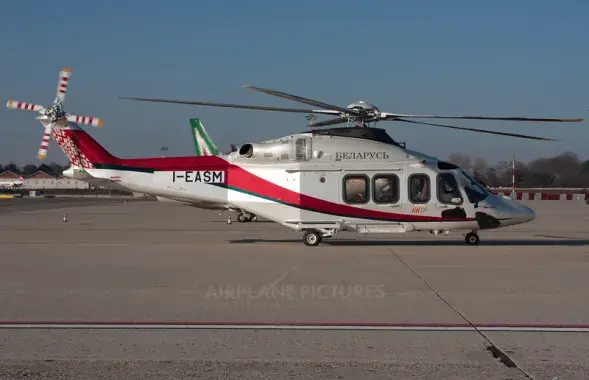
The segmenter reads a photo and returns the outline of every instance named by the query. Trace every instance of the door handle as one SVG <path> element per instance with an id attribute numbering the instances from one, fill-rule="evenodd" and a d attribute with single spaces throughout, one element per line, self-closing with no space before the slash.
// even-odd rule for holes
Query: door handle
<path id="1" fill-rule="evenodd" d="M 393 208 L 397 208 L 402 206 L 399 204 L 392 204 L 394 205 L 389 205 L 389 207 Z"/>
<path id="2" fill-rule="evenodd" d="M 437 204 L 437 207 L 440 208 L 448 208 L 449 206 L 445 204 Z"/>

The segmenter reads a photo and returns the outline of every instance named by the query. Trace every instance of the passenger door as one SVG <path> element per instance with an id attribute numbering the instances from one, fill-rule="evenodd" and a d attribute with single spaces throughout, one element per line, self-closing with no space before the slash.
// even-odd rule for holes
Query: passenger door
<path id="1" fill-rule="evenodd" d="M 464 208 L 464 198 L 454 174 L 450 172 L 442 172 L 437 174 L 436 179 L 436 206 L 440 211 L 442 217 L 451 218 L 462 218 L 466 217 L 466 211 Z"/>
<path id="2" fill-rule="evenodd" d="M 431 204 L 434 198 L 432 194 L 435 190 L 430 175 L 423 172 L 413 172 L 408 174 L 405 180 L 405 185 L 407 201 L 403 207 L 403 213 L 411 215 L 435 215 L 439 212 L 433 208 L 435 205 Z"/>

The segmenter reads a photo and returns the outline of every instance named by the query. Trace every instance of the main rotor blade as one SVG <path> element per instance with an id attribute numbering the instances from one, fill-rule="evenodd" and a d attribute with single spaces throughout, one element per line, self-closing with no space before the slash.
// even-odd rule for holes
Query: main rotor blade
<path id="1" fill-rule="evenodd" d="M 400 118 L 419 118 L 442 119 L 450 119 L 485 120 L 494 120 L 517 121 L 551 122 L 581 122 L 585 119 L 575 118 L 576 119 L 568 118 L 543 118 L 521 117 L 495 117 L 473 116 L 449 116 L 427 115 L 413 115 L 401 114 L 385 113 L 381 113 L 381 117 L 387 120 L 394 120 Z"/>
<path id="2" fill-rule="evenodd" d="M 349 122 L 347 117 L 339 117 L 341 118 L 337 118 L 319 122 L 308 124 L 307 127 L 319 127 L 333 125 L 345 123 Z"/>
<path id="3" fill-rule="evenodd" d="M 521 138 L 538 140 L 551 141 L 559 141 L 559 140 L 547 138 L 519 134 L 504 132 L 499 132 L 480 129 L 453 126 L 441 124 L 428 123 L 402 119 L 394 119 L 395 121 L 399 121 L 409 123 L 425 125 L 440 127 L 462 130 L 484 133 L 491 134 L 507 136 Z"/>
<path id="4" fill-rule="evenodd" d="M 244 87 L 268 94 L 287 99 L 314 106 L 324 108 L 328 110 L 338 111 L 345 114 L 358 115 L 357 111 L 344 108 L 313 100 L 281 92 L 273 90 L 267 89 L 246 85 Z"/>
<path id="5" fill-rule="evenodd" d="M 188 101 L 164 99 L 147 98 L 125 97 L 118 97 L 121 99 L 127 99 L 148 102 L 170 103 L 179 104 L 209 106 L 229 108 L 247 109 L 271 111 L 284 112 L 304 113 L 309 114 L 309 113 L 332 114 L 340 114 L 336 111 L 322 110 L 302 109 L 288 108 L 276 107 L 258 106 L 234 104 L 219 103 L 213 102 L 206 102 Z"/>

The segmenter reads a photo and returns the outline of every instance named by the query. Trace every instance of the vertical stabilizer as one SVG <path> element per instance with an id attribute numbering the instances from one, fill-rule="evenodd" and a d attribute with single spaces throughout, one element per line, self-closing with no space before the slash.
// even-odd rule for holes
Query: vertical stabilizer
<path id="1" fill-rule="evenodd" d="M 52 129 L 51 135 L 52 137 L 71 163 L 72 167 L 87 169 L 93 169 L 97 166 L 118 164 L 119 159 L 112 155 L 89 135 L 74 123 L 68 123 L 68 127 L 58 126 Z M 40 122 L 47 128 L 48 121 L 42 119 Z"/>
<path id="2" fill-rule="evenodd" d="M 201 121 L 197 117 L 190 120 L 193 138 L 193 139 L 197 156 L 216 155 L 220 155 L 217 148 L 206 131 Z"/>

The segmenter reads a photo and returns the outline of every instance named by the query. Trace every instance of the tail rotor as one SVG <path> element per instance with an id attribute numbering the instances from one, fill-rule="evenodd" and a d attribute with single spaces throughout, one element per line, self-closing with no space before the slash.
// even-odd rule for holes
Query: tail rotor
<path id="1" fill-rule="evenodd" d="M 72 123 L 99 127 L 103 126 L 101 118 L 74 115 L 66 112 L 63 105 L 67 91 L 71 73 L 70 68 L 65 68 L 60 71 L 55 99 L 50 107 L 41 106 L 41 105 L 13 100 L 7 101 L 7 108 L 38 112 L 40 114 L 35 118 L 41 121 L 45 128 L 40 147 L 37 156 L 40 161 L 46 157 L 48 148 L 52 135 L 54 129 L 63 128 L 68 128 L 68 123 Z"/>

